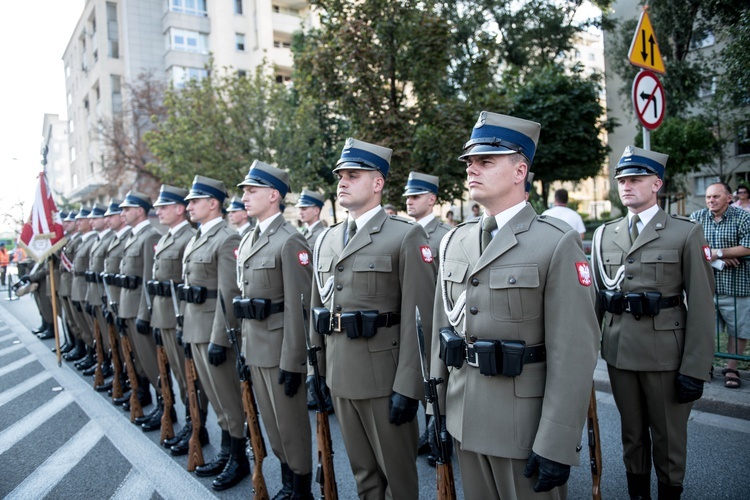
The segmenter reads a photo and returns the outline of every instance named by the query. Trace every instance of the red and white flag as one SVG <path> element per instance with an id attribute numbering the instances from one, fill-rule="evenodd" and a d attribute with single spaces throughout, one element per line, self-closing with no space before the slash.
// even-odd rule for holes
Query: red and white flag
<path id="1" fill-rule="evenodd" d="M 18 244 L 27 251 L 28 255 L 36 261 L 41 262 L 64 245 L 66 241 L 58 210 L 50 192 L 45 172 L 40 173 L 30 218 L 23 226 Z"/>

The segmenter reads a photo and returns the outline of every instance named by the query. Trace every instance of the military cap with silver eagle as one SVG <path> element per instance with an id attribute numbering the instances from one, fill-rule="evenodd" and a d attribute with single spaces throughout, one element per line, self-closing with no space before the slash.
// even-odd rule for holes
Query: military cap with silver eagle
<path id="1" fill-rule="evenodd" d="M 484 111 L 482 111 L 472 131 L 471 138 L 463 147 L 463 154 L 457 159 L 464 160 L 471 155 L 500 155 L 520 153 L 532 164 L 540 133 L 541 125 L 538 123 L 506 115 Z"/>
<path id="2" fill-rule="evenodd" d="M 300 208 L 318 206 L 316 207 L 322 208 L 325 202 L 323 195 L 317 192 L 304 189 L 295 207 Z"/>
<path id="3" fill-rule="evenodd" d="M 615 178 L 643 175 L 656 175 L 663 180 L 665 169 L 669 156 L 655 151 L 650 151 L 629 145 L 625 149 L 619 161 L 615 171 Z"/>
<path id="4" fill-rule="evenodd" d="M 225 185 L 222 181 L 220 181 L 200 175 L 195 175 L 191 189 L 185 199 L 187 201 L 194 199 L 215 198 L 222 204 L 228 195 Z"/>
<path id="5" fill-rule="evenodd" d="M 404 194 L 401 196 L 405 197 L 430 193 L 433 194 L 437 194 L 439 183 L 439 178 L 436 176 L 413 171 L 409 174 Z"/>
<path id="6" fill-rule="evenodd" d="M 146 212 L 150 211 L 152 207 L 152 203 L 150 197 L 143 193 L 134 190 L 130 190 L 126 195 L 124 201 L 120 204 L 120 208 L 143 208 Z"/>
<path id="7" fill-rule="evenodd" d="M 65 220 L 68 216 L 68 212 L 65 211 L 61 211 L 60 210 L 59 215 L 61 221 Z"/>
<path id="8" fill-rule="evenodd" d="M 160 189 L 159 196 L 154 204 L 154 207 L 173 205 L 180 204 L 187 206 L 188 202 L 184 199 L 189 193 L 187 189 L 177 187 L 169 185 L 163 184 Z"/>
<path id="9" fill-rule="evenodd" d="M 122 213 L 122 209 L 119 207 L 123 200 L 112 198 L 106 211 L 104 215 L 106 217 L 115 215 L 119 215 Z"/>
<path id="10" fill-rule="evenodd" d="M 77 212 L 75 211 L 70 211 L 66 217 L 65 217 L 64 221 L 69 222 L 74 222 L 76 218 L 77 214 Z"/>
<path id="11" fill-rule="evenodd" d="M 89 217 L 91 211 L 90 208 L 86 207 L 81 207 L 81 208 L 78 213 L 75 217 L 75 220 L 78 220 L 88 218 L 88 215 Z"/>
<path id="12" fill-rule="evenodd" d="M 288 173 L 285 171 L 258 160 L 255 160 L 251 166 L 244 180 L 236 186 L 238 187 L 251 186 L 268 188 L 272 188 L 278 190 L 282 198 L 291 190 Z"/>
<path id="13" fill-rule="evenodd" d="M 91 210 L 87 218 L 92 219 L 103 218 L 106 211 L 106 206 L 99 203 L 95 203 L 91 208 Z"/>
<path id="14" fill-rule="evenodd" d="M 240 198 L 236 196 L 234 196 L 231 200 L 227 209 L 228 212 L 230 212 L 245 211 L 245 207 L 244 204 Z"/>
<path id="15" fill-rule="evenodd" d="M 392 149 L 358 140 L 353 138 L 348 138 L 342 151 L 341 156 L 332 172 L 345 169 L 354 170 L 358 169 L 363 170 L 375 170 L 381 173 L 386 179 L 390 166 L 390 161 L 392 154 Z"/>

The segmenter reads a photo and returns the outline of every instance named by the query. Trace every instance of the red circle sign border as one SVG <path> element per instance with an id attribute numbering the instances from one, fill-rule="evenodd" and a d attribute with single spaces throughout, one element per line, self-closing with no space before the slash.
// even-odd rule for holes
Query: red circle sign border
<path id="1" fill-rule="evenodd" d="M 654 130 L 660 126 L 666 113 L 666 94 L 662 84 L 654 72 L 647 70 L 641 70 L 636 76 L 633 83 L 632 92 L 632 96 L 635 113 L 640 123 L 649 130 Z M 656 85 L 655 91 L 660 90 L 664 100 L 663 110 L 656 122 L 651 123 L 644 120 L 641 113 L 639 113 L 637 104 L 638 98 L 636 91 L 641 80 L 648 77 L 655 81 Z M 646 106 L 644 110 L 649 107 L 651 106 Z"/>

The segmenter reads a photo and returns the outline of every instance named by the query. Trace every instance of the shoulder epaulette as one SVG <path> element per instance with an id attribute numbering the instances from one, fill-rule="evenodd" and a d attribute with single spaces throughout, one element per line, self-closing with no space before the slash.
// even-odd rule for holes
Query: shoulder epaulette
<path id="1" fill-rule="evenodd" d="M 673 219 L 680 220 L 693 223 L 694 224 L 698 223 L 698 221 L 689 217 L 677 214 L 670 214 L 670 215 Z"/>
<path id="2" fill-rule="evenodd" d="M 622 217 L 608 221 L 603 223 L 604 225 L 608 225 L 621 222 L 621 221 L 626 218 L 624 216 Z"/>
<path id="3" fill-rule="evenodd" d="M 393 220 L 397 220 L 401 222 L 404 222 L 410 224 L 414 224 L 414 221 L 403 217 L 398 215 L 389 215 L 389 218 Z"/>
<path id="4" fill-rule="evenodd" d="M 462 222 L 455 227 L 460 227 L 465 225 L 474 224 L 480 222 L 481 218 L 477 217 Z"/>
<path id="5" fill-rule="evenodd" d="M 549 224 L 562 232 L 567 232 L 570 227 L 567 223 L 555 217 L 551 217 L 544 215 L 537 215 L 536 218 L 538 221 Z"/>

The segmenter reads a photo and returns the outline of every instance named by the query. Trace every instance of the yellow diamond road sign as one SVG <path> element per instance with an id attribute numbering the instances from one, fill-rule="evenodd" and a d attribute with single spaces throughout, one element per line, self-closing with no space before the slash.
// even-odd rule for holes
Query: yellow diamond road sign
<path id="1" fill-rule="evenodd" d="M 634 37 L 632 41 L 628 56 L 630 63 L 638 67 L 664 74 L 666 73 L 664 64 L 650 19 L 646 10 L 644 10 L 641 15 Z"/>

